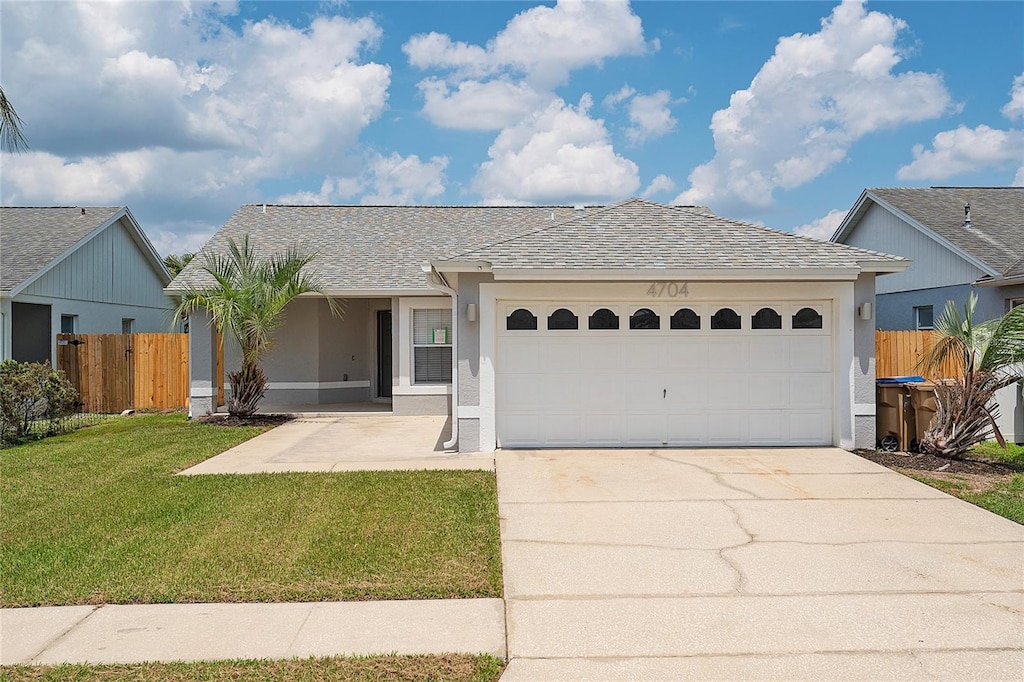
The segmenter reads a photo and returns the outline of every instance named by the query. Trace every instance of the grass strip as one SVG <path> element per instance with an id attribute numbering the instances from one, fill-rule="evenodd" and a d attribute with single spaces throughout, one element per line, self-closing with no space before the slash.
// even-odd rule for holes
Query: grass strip
<path id="1" fill-rule="evenodd" d="M 1020 524 L 1024 525 L 1024 474 L 1015 474 L 1005 479 L 988 484 L 979 484 L 977 477 L 973 480 L 966 475 L 951 474 L 940 479 L 921 472 L 910 470 L 901 470 L 904 474 L 953 496 L 969 502 Z"/>
<path id="2" fill-rule="evenodd" d="M 498 679 L 504 668 L 503 660 L 491 656 L 450 654 L 441 656 L 396 656 L 342 657 L 277 660 L 248 660 L 182 663 L 153 663 L 116 665 L 0 666 L 0 678 L 14 682 L 58 681 L 63 682 L 146 682 L 153 680 L 172 682 L 192 682 L 216 680 L 279 681 L 311 682 L 329 679 L 364 682 L 393 681 L 439 681 L 492 682 Z"/>
<path id="3" fill-rule="evenodd" d="M 121 603 L 310 601 L 492 597 L 502 594 L 495 479 L 493 472 L 447 471 L 258 474 L 177 477 L 173 474 L 255 435 L 261 430 L 192 423 L 180 415 L 144 415 L 113 420 L 87 429 L 4 450 L 0 458 L 0 599 L 2 606 Z"/>

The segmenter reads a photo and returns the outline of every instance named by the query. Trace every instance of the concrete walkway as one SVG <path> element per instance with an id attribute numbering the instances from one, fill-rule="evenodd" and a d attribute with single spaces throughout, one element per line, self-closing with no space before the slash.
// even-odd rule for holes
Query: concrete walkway
<path id="1" fill-rule="evenodd" d="M 1024 676 L 1024 527 L 841 450 L 827 449 L 498 452 L 497 467 L 510 663 L 502 682 L 552 680 L 803 679 L 956 679 L 1021 680 Z"/>
<path id="2" fill-rule="evenodd" d="M 499 657 L 505 656 L 504 612 L 502 599 L 256 604 L 191 604 L 79 606 L 0 610 L 0 664 L 56 664 L 66 662 L 111 663 L 277 658 L 344 655 L 397 654 L 487 653 Z"/>
<path id="3" fill-rule="evenodd" d="M 450 418 L 442 416 L 395 416 L 389 412 L 360 410 L 340 413 L 324 412 L 298 415 L 295 420 L 284 424 L 181 472 L 182 475 L 233 473 L 237 474 L 287 472 L 331 472 L 373 470 L 473 469 L 494 470 L 494 453 L 463 454 L 444 450 L 443 445 L 450 436 Z"/>

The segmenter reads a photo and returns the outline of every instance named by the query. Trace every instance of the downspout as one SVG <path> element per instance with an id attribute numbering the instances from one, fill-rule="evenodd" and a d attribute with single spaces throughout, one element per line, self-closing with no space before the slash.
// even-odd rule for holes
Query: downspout
<path id="1" fill-rule="evenodd" d="M 452 350 L 453 358 L 452 367 L 451 412 L 452 428 L 451 439 L 443 444 L 444 449 L 452 449 L 457 447 L 458 441 L 458 331 L 459 322 L 458 311 L 458 293 L 450 287 L 444 277 L 431 265 L 424 265 L 423 270 L 427 276 L 428 287 L 443 292 L 451 297 L 452 305 Z"/>

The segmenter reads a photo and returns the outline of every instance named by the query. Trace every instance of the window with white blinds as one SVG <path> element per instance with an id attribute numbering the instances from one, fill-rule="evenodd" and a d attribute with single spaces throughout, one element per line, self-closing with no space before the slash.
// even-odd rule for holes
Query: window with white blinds
<path id="1" fill-rule="evenodd" d="M 445 384 L 452 382 L 452 350 L 451 337 L 452 317 L 451 308 L 446 309 L 413 309 L 413 383 L 418 384 Z"/>

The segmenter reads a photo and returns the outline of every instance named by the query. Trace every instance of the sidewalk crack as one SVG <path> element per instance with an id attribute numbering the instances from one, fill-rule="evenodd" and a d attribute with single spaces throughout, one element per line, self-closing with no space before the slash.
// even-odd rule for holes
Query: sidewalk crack
<path id="1" fill-rule="evenodd" d="M 101 604 L 96 606 L 88 613 L 84 617 L 72 624 L 67 628 L 46 642 L 41 648 L 26 659 L 26 663 L 31 663 L 36 662 L 39 657 L 52 647 L 63 641 L 67 636 L 92 617 L 96 613 L 107 605 Z"/>

